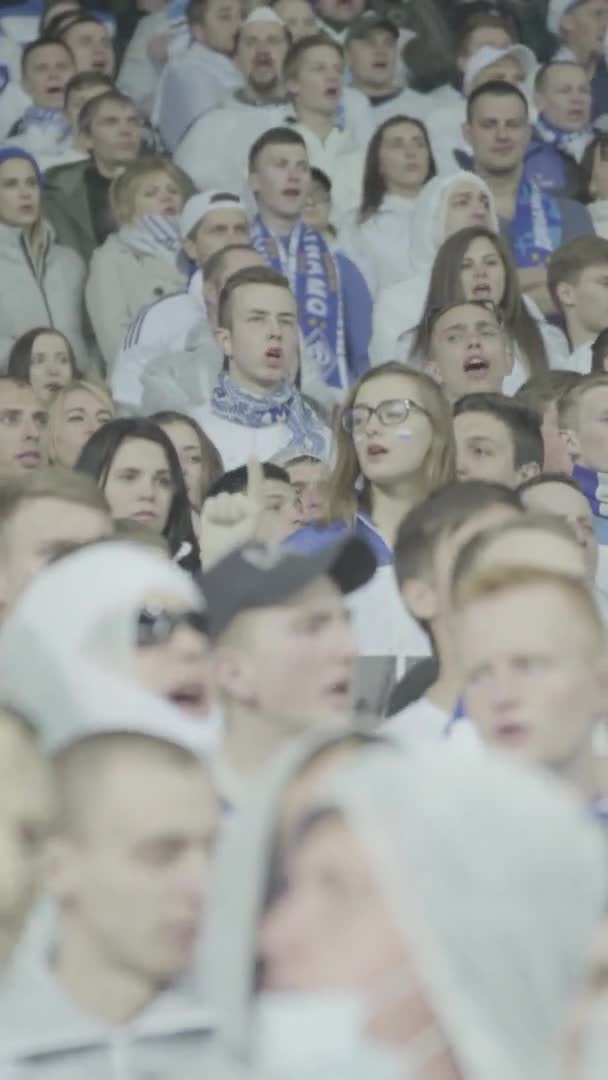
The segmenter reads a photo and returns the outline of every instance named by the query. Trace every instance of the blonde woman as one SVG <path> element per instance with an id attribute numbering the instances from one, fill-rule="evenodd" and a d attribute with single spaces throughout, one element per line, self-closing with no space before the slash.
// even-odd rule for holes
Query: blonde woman
<path id="1" fill-rule="evenodd" d="M 147 158 L 133 162 L 113 182 L 110 193 L 111 207 L 119 228 L 93 253 L 86 288 L 86 303 L 92 326 L 108 372 L 112 369 L 124 332 L 141 307 L 184 287 L 186 283 L 186 268 L 177 264 L 181 245 L 178 226 L 178 216 L 186 200 L 194 191 L 190 181 L 177 167 L 161 158 Z"/>
<path id="2" fill-rule="evenodd" d="M 59 391 L 53 401 L 49 411 L 49 458 L 51 463 L 70 468 L 74 466 L 84 445 L 99 428 L 115 417 L 115 406 L 109 394 L 100 384 L 82 379 L 76 379 Z"/>
<path id="3" fill-rule="evenodd" d="M 406 513 L 441 485 L 455 478 L 455 456 L 450 409 L 437 384 L 428 376 L 394 361 L 369 370 L 351 390 L 340 412 L 335 465 L 329 485 L 329 513 L 327 523 L 306 526 L 287 540 L 290 547 L 303 553 L 314 552 L 352 532 L 365 540 L 374 552 L 379 566 L 371 583 L 355 595 L 355 625 L 361 655 L 392 655 L 404 658 L 429 654 L 429 642 L 403 610 L 392 571 L 393 546 L 399 524 Z"/>

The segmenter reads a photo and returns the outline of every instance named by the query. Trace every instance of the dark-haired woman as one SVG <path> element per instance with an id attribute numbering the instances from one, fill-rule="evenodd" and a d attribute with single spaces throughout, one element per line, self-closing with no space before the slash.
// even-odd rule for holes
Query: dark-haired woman
<path id="1" fill-rule="evenodd" d="M 109 421 L 96 431 L 83 448 L 75 468 L 92 476 L 105 493 L 114 519 L 129 520 L 166 537 L 172 556 L 190 571 L 199 567 L 198 546 L 193 529 L 187 492 L 183 475 L 173 443 L 158 424 L 146 419 L 124 418 Z"/>
<path id="2" fill-rule="evenodd" d="M 407 276 L 411 262 L 409 255 L 410 222 L 414 200 L 426 183 L 437 172 L 425 126 L 417 119 L 398 115 L 388 120 L 377 129 L 369 144 L 365 164 L 362 201 L 358 212 L 344 226 L 339 235 L 339 247 L 360 265 L 374 294 L 381 289 L 401 281 Z"/>

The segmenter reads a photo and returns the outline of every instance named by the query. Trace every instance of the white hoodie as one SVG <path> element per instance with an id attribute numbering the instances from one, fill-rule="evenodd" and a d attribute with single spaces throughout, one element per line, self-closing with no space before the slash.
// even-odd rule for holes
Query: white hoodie
<path id="1" fill-rule="evenodd" d="M 373 328 L 370 350 L 370 359 L 373 364 L 380 364 L 395 358 L 399 336 L 418 324 L 424 307 L 433 263 L 438 251 L 445 239 L 449 196 L 454 187 L 465 182 L 472 184 L 488 196 L 490 204 L 490 228 L 499 233 L 498 218 L 493 197 L 484 180 L 472 173 L 461 171 L 449 176 L 438 176 L 427 182 L 414 202 L 409 240 L 409 272 L 399 283 L 382 290 L 374 307 Z"/>

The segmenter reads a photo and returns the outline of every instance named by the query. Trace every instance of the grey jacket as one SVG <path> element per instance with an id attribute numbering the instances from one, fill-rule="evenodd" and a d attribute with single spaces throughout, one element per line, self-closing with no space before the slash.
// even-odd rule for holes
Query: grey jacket
<path id="1" fill-rule="evenodd" d="M 90 348 L 85 341 L 84 328 L 84 290 L 85 268 L 83 261 L 74 251 L 58 243 L 52 228 L 46 224 L 41 256 L 36 258 L 24 230 L 6 225 L 0 225 L 0 362 L 2 371 L 6 371 L 8 355 L 13 344 L 23 333 L 38 326 L 53 327 L 65 334 L 72 345 L 79 365 L 86 370 L 90 365 Z"/>
<path id="2" fill-rule="evenodd" d="M 128 1024 L 112 1028 L 85 1014 L 64 992 L 46 962 L 29 954 L 20 958 L 11 975 L 5 978 L 0 993 L 0 1080 L 145 1080 L 162 1080 L 173 1071 L 188 1073 L 196 1069 L 199 1058 L 213 1028 L 209 1014 L 203 1007 L 199 997 L 184 989 L 173 988 L 160 996 Z"/>

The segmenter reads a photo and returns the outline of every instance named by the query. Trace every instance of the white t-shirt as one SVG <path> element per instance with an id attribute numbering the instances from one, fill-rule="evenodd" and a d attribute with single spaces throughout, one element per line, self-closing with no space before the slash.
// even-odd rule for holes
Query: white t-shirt
<path id="1" fill-rule="evenodd" d="M 437 706 L 424 696 L 392 716 L 382 724 L 380 730 L 381 734 L 394 739 L 406 746 L 424 740 L 436 740 L 442 738 L 446 735 L 450 719 L 450 714 Z"/>

